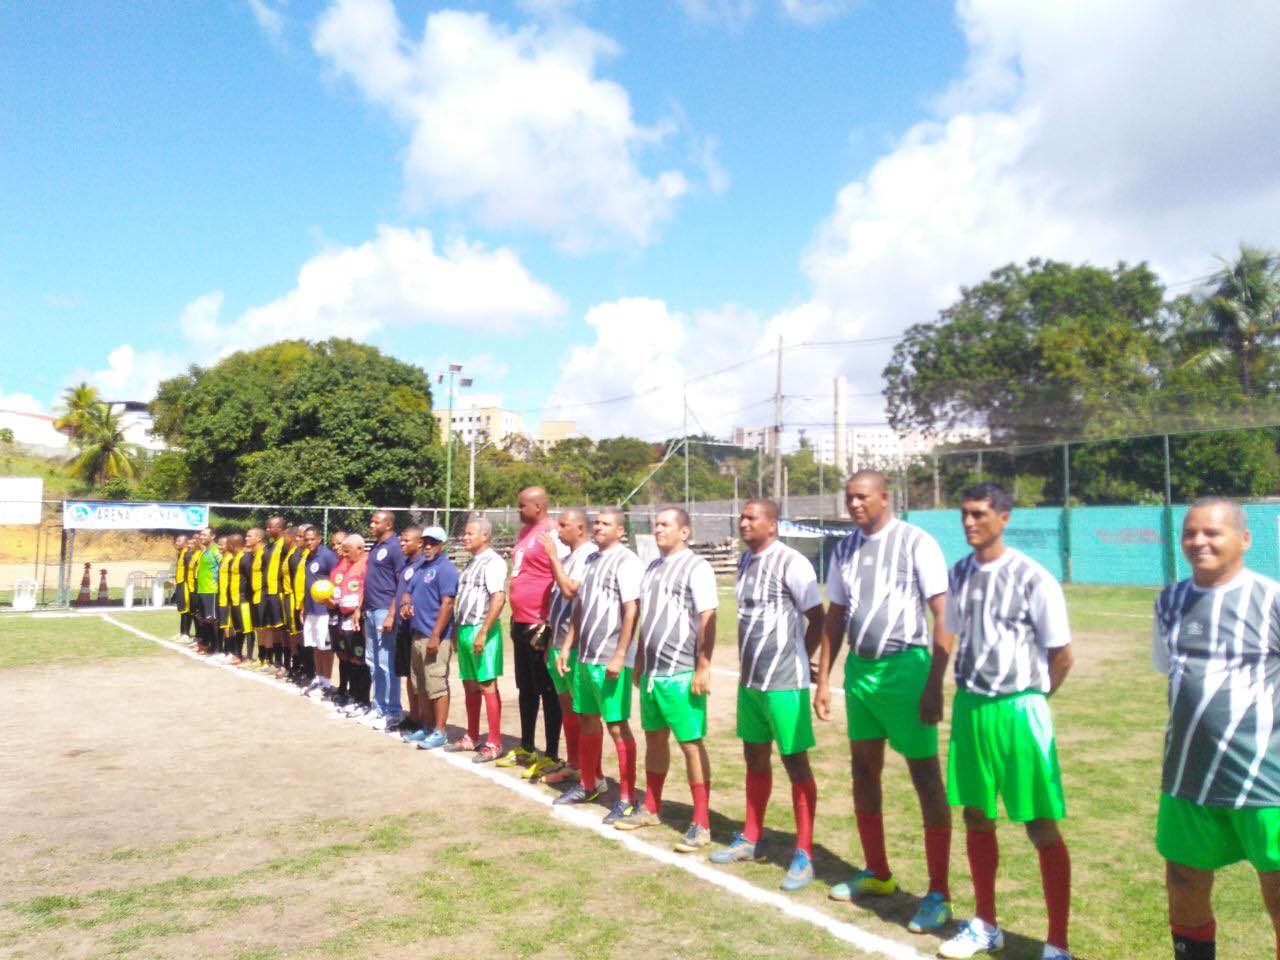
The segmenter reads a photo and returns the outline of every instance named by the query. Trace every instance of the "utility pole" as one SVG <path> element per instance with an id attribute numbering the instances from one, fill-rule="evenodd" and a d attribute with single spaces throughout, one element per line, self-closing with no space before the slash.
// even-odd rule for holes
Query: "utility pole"
<path id="1" fill-rule="evenodd" d="M 773 430 L 774 445 L 773 456 L 773 495 L 776 500 L 782 495 L 782 465 L 781 454 L 782 410 L 782 337 L 778 336 L 777 365 L 775 392 L 775 420 Z"/>
<path id="2" fill-rule="evenodd" d="M 757 448 L 757 498 L 763 498 L 763 454 L 764 444 L 762 435 L 761 443 Z"/>
<path id="3" fill-rule="evenodd" d="M 683 392 L 683 425 L 684 447 L 684 508 L 687 515 L 691 508 L 690 499 L 690 466 L 688 414 L 689 410 L 687 400 L 687 385 Z"/>

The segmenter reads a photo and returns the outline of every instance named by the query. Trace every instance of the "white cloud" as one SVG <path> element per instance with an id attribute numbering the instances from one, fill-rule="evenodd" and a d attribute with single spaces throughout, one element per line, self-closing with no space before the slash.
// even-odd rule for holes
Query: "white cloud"
<path id="1" fill-rule="evenodd" d="M 594 341 L 571 348 L 561 366 L 560 377 L 542 414 L 544 418 L 576 420 L 579 429 L 591 436 L 611 436 L 626 433 L 656 440 L 682 434 L 687 380 L 690 432 L 727 435 L 735 425 L 771 423 L 775 372 L 773 351 L 780 333 L 789 342 L 813 338 L 829 329 L 829 317 L 823 307 L 812 303 L 767 319 L 733 305 L 686 315 L 659 300 L 635 297 L 599 304 L 589 311 L 585 320 L 594 333 Z M 788 357 L 784 367 L 784 393 L 807 396 L 828 388 L 843 359 L 836 352 L 806 352 Z M 737 364 L 751 356 L 756 357 L 725 375 L 699 379 L 704 373 Z M 810 417 L 799 401 L 789 406 L 789 416 Z"/>
<path id="2" fill-rule="evenodd" d="M 741 27 L 755 15 L 762 5 L 761 0 L 675 0 L 687 15 L 696 20 L 726 25 L 735 28 Z M 824 22 L 845 12 L 855 5 L 856 0 L 777 0 L 777 9 L 784 16 L 801 24 L 809 26 Z"/>
<path id="3" fill-rule="evenodd" d="M 249 8 L 257 24 L 271 40 L 278 42 L 282 40 L 286 24 L 286 18 L 283 11 L 274 6 L 267 0 L 247 0 Z"/>
<path id="4" fill-rule="evenodd" d="M 428 14 L 420 40 L 407 39 L 391 0 L 335 0 L 317 23 L 313 38 L 315 51 L 356 82 L 366 98 L 389 109 L 410 131 L 404 166 L 408 202 L 415 208 L 464 208 L 489 227 L 528 229 L 552 236 L 565 251 L 582 252 L 614 243 L 649 243 L 690 185 L 684 173 L 671 168 L 651 175 L 641 169 L 641 156 L 669 135 L 669 125 L 643 126 L 636 122 L 626 89 L 597 75 L 598 62 L 619 52 L 614 41 L 562 15 L 511 30 L 481 13 L 441 10 Z"/>
<path id="5" fill-rule="evenodd" d="M 107 368 L 87 374 L 111 398 L 148 399 L 159 381 L 180 372 L 189 362 L 207 363 L 232 352 L 290 338 L 326 339 L 332 335 L 365 340 L 386 332 L 416 327 L 481 328 L 488 334 L 556 320 L 567 307 L 555 292 L 534 278 L 511 250 L 451 239 L 439 249 L 430 231 L 383 226 L 374 239 L 361 245 L 324 250 L 301 266 L 294 288 L 284 295 L 230 319 L 223 319 L 224 295 L 217 291 L 201 295 L 186 306 L 177 323 L 183 342 L 163 349 L 138 349 L 126 343 L 110 353 Z"/>

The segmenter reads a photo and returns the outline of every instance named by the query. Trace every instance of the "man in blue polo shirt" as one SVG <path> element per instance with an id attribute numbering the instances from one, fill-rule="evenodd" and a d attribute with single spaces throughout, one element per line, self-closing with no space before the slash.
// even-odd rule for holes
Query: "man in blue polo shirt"
<path id="1" fill-rule="evenodd" d="M 377 730 L 398 727 L 402 720 L 399 685 L 394 680 L 394 621 L 390 614 L 396 595 L 397 581 L 403 570 L 405 561 L 400 545 L 395 536 L 393 515 L 390 510 L 381 509 L 374 512 L 370 520 L 371 543 L 364 582 L 363 623 L 365 643 L 365 658 L 373 680 L 373 706 L 377 719 L 370 725 Z"/>
<path id="2" fill-rule="evenodd" d="M 447 744 L 446 727 L 450 703 L 449 690 L 449 667 L 453 652 L 453 608 L 458 586 L 458 570 L 445 553 L 446 533 L 441 527 L 433 526 L 423 531 L 421 552 L 422 564 L 412 582 L 403 615 L 411 618 L 412 640 L 410 678 L 412 695 L 420 699 L 420 716 L 430 732 L 416 744 L 421 749 L 433 749 Z"/>
<path id="3" fill-rule="evenodd" d="M 401 531 L 398 538 L 406 563 L 397 582 L 397 588 L 392 610 L 393 625 L 391 630 L 395 646 L 393 683 L 399 686 L 402 680 L 411 678 L 412 618 L 403 612 L 410 607 L 410 595 L 415 577 L 427 558 L 423 553 L 422 526 L 410 525 Z M 414 693 L 411 680 L 407 691 L 408 703 L 408 714 L 396 732 L 407 742 L 415 743 L 427 737 L 427 726 L 423 721 L 425 714 L 423 708 L 428 706 L 425 697 L 420 698 Z"/>
<path id="4" fill-rule="evenodd" d="M 315 676 L 305 691 L 305 695 L 318 697 L 332 688 L 333 654 L 329 628 L 329 606 L 312 599 L 311 589 L 317 580 L 328 579 L 337 563 L 337 557 L 324 543 L 324 538 L 315 526 L 306 526 L 303 531 L 303 543 L 308 554 L 305 567 L 302 613 L 303 642 L 305 647 L 312 649 L 315 660 Z"/>

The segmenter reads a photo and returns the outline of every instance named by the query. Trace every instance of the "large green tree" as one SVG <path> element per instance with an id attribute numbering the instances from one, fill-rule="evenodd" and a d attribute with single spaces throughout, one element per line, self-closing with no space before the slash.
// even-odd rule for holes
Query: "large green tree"
<path id="1" fill-rule="evenodd" d="M 73 443 L 77 452 L 70 465 L 73 475 L 84 482 L 100 485 L 110 480 L 126 485 L 138 476 L 140 452 L 138 447 L 127 440 L 121 414 L 112 411 L 105 403 L 100 402 L 80 412 L 75 421 Z"/>
<path id="2" fill-rule="evenodd" d="M 1147 408 L 1155 375 L 1163 288 L 1149 267 L 1119 265 L 1114 270 L 1032 259 L 1026 266 L 1009 265 L 996 271 L 984 282 L 963 290 L 959 300 L 934 320 L 910 326 L 899 341 L 884 373 L 889 421 L 895 429 L 937 432 L 959 426 L 987 427 L 995 443 L 1042 441 L 1120 427 Z"/>
<path id="3" fill-rule="evenodd" d="M 182 454 L 191 480 L 191 495 L 209 499 L 283 503 L 353 503 L 405 505 L 443 500 L 443 449 L 437 445 L 438 429 L 431 412 L 432 396 L 428 375 L 418 367 L 387 357 L 375 348 L 340 338 L 321 342 L 285 341 L 252 351 L 236 353 L 207 368 L 197 367 L 162 384 L 152 405 L 156 433 Z"/>

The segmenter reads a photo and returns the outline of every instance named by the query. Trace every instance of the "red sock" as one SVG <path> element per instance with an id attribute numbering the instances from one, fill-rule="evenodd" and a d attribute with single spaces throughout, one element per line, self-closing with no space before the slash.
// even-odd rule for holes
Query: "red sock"
<path id="1" fill-rule="evenodd" d="M 883 816 L 879 814 L 856 813 L 857 828 L 864 855 L 865 865 L 879 880 L 887 880 L 891 875 L 885 848 Z"/>
<path id="2" fill-rule="evenodd" d="M 496 746 L 501 747 L 501 702 L 498 690 L 484 691 L 484 698 L 487 720 L 489 725 L 488 742 Z"/>
<path id="3" fill-rule="evenodd" d="M 748 770 L 746 774 L 746 815 L 742 835 L 748 841 L 754 843 L 761 839 L 765 814 L 772 786 L 772 771 L 760 773 Z"/>
<path id="4" fill-rule="evenodd" d="M 1069 852 L 1064 841 L 1060 839 L 1052 845 L 1038 850 L 1048 922 L 1046 943 L 1064 950 L 1068 950 L 1068 921 L 1069 917 L 1071 868 Z"/>
<path id="5" fill-rule="evenodd" d="M 1171 931 L 1173 935 L 1186 939 L 1204 942 L 1213 942 L 1216 937 L 1216 921 L 1211 921 L 1205 925 L 1197 927 L 1188 927 L 1175 924 L 1171 924 Z"/>
<path id="6" fill-rule="evenodd" d="M 594 789 L 600 778 L 600 766 L 603 738 L 603 734 L 599 732 L 591 734 L 581 732 L 579 739 L 579 759 L 580 781 L 583 787 L 589 791 Z"/>
<path id="7" fill-rule="evenodd" d="M 660 811 L 662 790 L 666 776 L 665 772 L 660 773 L 646 770 L 646 796 L 645 807 L 648 812 L 657 815 Z"/>
<path id="8" fill-rule="evenodd" d="M 709 831 L 709 783 L 691 783 L 690 787 L 693 803 L 693 822 Z"/>
<path id="9" fill-rule="evenodd" d="M 479 727 L 482 696 L 480 690 L 469 690 L 465 691 L 465 698 L 467 717 L 467 735 L 475 742 L 479 740 Z"/>
<path id="10" fill-rule="evenodd" d="M 815 780 L 810 778 L 792 785 L 793 807 L 796 825 L 796 847 L 812 857 L 812 840 L 817 801 L 817 789 Z"/>
<path id="11" fill-rule="evenodd" d="M 975 895 L 975 915 L 992 926 L 996 926 L 995 883 L 999 858 L 997 836 L 995 832 L 984 833 L 968 831 L 966 836 L 967 852 Z"/>
<path id="12" fill-rule="evenodd" d="M 636 744 L 633 738 L 618 740 L 616 745 L 619 767 L 619 788 L 620 798 L 627 803 L 634 804 L 636 799 L 635 789 L 636 777 Z"/>
<path id="13" fill-rule="evenodd" d="M 939 893 L 947 902 L 951 899 L 949 887 L 949 867 L 952 831 L 949 827 L 926 827 L 924 831 L 924 841 L 930 893 Z"/>
<path id="14" fill-rule="evenodd" d="M 580 769 L 579 762 L 579 746 L 580 726 L 579 715 L 567 709 L 562 715 L 563 729 L 566 746 L 566 760 L 568 765 L 576 769 Z"/>

